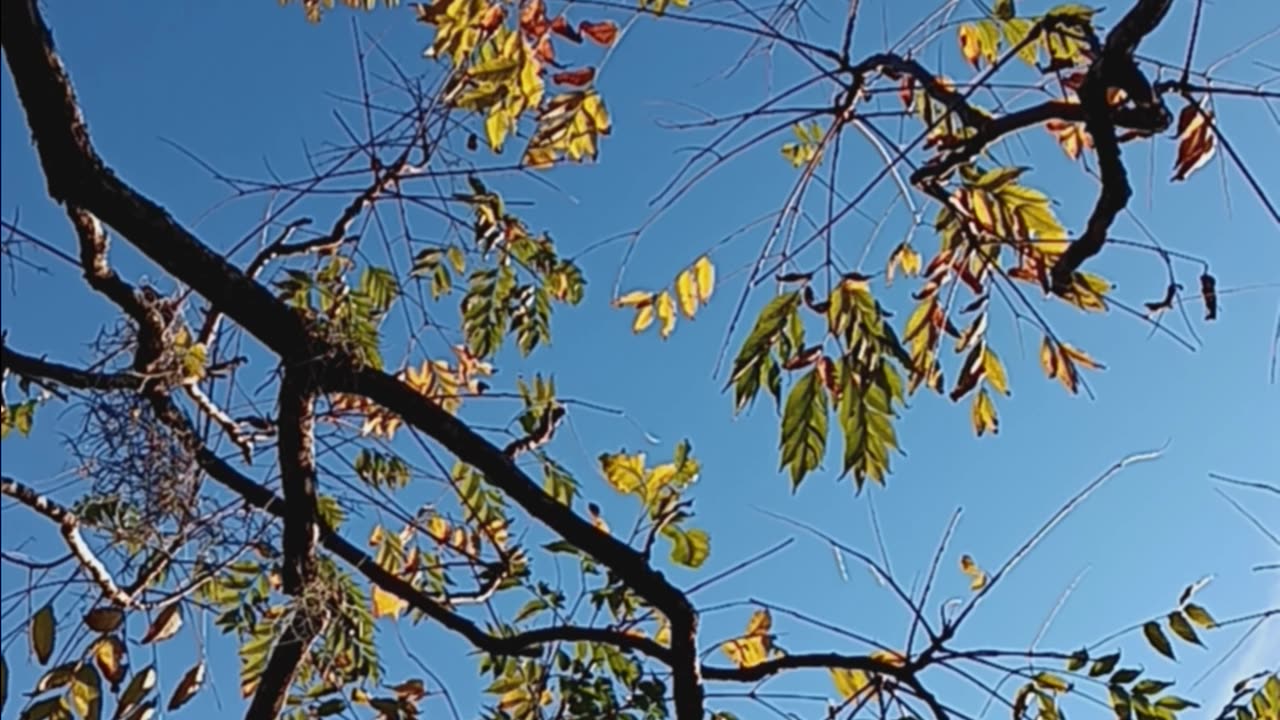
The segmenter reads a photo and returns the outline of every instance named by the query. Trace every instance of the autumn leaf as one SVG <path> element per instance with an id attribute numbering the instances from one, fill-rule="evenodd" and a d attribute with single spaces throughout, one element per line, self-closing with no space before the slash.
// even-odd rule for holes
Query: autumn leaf
<path id="1" fill-rule="evenodd" d="M 674 330 L 676 322 L 676 315 L 675 306 L 671 295 L 668 291 L 663 291 L 658 295 L 655 307 L 656 316 L 660 322 L 660 327 L 659 332 L 662 339 L 667 339 Z"/>
<path id="2" fill-rule="evenodd" d="M 591 67 L 585 67 L 577 69 L 559 72 L 552 75 L 553 82 L 560 84 L 580 87 L 585 86 L 591 83 L 595 76 L 595 68 Z"/>
<path id="3" fill-rule="evenodd" d="M 1216 139 L 1211 125 L 1213 116 L 1211 112 L 1202 108 L 1200 103 L 1190 103 L 1179 113 L 1178 128 L 1179 143 L 1172 181 L 1183 181 L 1194 172 L 1205 165 L 1214 154 Z"/>
<path id="4" fill-rule="evenodd" d="M 979 59 L 981 55 L 980 43 L 977 30 L 974 25 L 966 23 L 960 26 L 958 33 L 958 37 L 961 53 L 965 60 L 971 64 L 976 69 L 979 65 Z"/>
<path id="5" fill-rule="evenodd" d="M 407 607 L 407 602 L 398 596 L 382 589 L 380 586 L 374 585 L 372 591 L 372 615 L 374 619 L 385 617 L 396 619 Z"/>
<path id="6" fill-rule="evenodd" d="M 723 643 L 721 647 L 726 656 L 736 665 L 742 669 L 763 663 L 774 650 L 772 643 L 771 626 L 771 616 L 767 608 L 753 612 L 743 636 Z"/>
<path id="7" fill-rule="evenodd" d="M 188 702 L 201 688 L 205 673 L 205 663 L 201 661 L 187 671 L 181 679 L 171 696 L 168 706 L 170 712 L 177 710 Z"/>
<path id="8" fill-rule="evenodd" d="M 697 283 L 693 269 L 691 268 L 683 271 L 677 276 L 675 286 L 677 300 L 681 311 L 687 319 L 692 319 L 696 312 L 699 300 Z"/>
<path id="9" fill-rule="evenodd" d="M 695 262 L 693 268 L 696 280 L 698 298 L 701 304 L 706 305 L 711 298 L 715 283 L 715 269 L 708 257 L 704 255 Z"/>
<path id="10" fill-rule="evenodd" d="M 870 687 L 870 682 L 866 673 L 862 671 L 843 668 L 830 668 L 829 671 L 838 694 L 843 701 L 847 702 L 853 700 L 861 693 Z"/>
<path id="11" fill-rule="evenodd" d="M 640 333 L 647 329 L 653 323 L 654 317 L 654 306 L 650 303 L 638 307 L 636 315 L 632 325 L 633 333 Z"/>
<path id="12" fill-rule="evenodd" d="M 581 34 L 591 39 L 595 42 L 603 46 L 609 46 L 613 44 L 616 39 L 618 32 L 616 24 L 610 21 L 605 21 L 597 23 L 583 21 L 579 23 L 578 29 Z"/>
<path id="13" fill-rule="evenodd" d="M 107 678 L 113 689 L 122 681 L 128 669 L 126 659 L 127 650 L 123 642 L 115 636 L 107 636 L 98 640 L 93 647 L 94 662 L 103 676 Z"/>
<path id="14" fill-rule="evenodd" d="M 1084 129 L 1083 124 L 1050 119 L 1045 126 L 1056 138 L 1064 153 L 1073 160 L 1079 159 L 1083 149 L 1092 148 L 1092 138 Z"/>
<path id="15" fill-rule="evenodd" d="M 987 583 L 987 574 L 979 567 L 974 559 L 968 554 L 961 555 L 960 564 L 961 569 L 971 580 L 970 585 L 970 589 L 975 592 L 979 591 L 985 587 Z"/>
<path id="16" fill-rule="evenodd" d="M 604 476 L 607 481 L 614 489 L 623 494 L 632 494 L 644 486 L 645 470 L 645 453 L 638 453 L 634 455 L 628 455 L 624 453 L 600 455 L 598 459 Z"/>

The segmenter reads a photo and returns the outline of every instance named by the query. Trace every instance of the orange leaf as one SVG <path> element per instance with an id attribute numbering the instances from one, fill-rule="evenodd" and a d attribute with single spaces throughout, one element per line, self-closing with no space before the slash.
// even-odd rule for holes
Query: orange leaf
<path id="1" fill-rule="evenodd" d="M 487 33 L 496 30 L 498 26 L 502 24 L 506 16 L 504 8 L 498 4 L 493 4 L 487 8 L 481 17 L 478 23 L 480 29 Z"/>
<path id="2" fill-rule="evenodd" d="M 595 69 L 591 67 L 587 67 L 577 69 L 559 72 L 552 75 L 552 81 L 558 84 L 577 86 L 581 87 L 590 84 L 595 76 Z"/>
<path id="3" fill-rule="evenodd" d="M 616 24 L 610 21 L 595 23 L 584 21 L 580 23 L 578 28 L 581 33 L 602 46 L 611 46 L 616 39 L 618 32 Z"/>

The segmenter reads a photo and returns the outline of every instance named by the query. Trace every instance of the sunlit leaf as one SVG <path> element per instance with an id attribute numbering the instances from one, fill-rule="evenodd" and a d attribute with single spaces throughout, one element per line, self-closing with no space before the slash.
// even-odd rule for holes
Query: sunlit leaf
<path id="1" fill-rule="evenodd" d="M 664 339 L 668 338 L 675 328 L 676 320 L 676 313 L 674 303 L 671 294 L 666 291 L 662 291 L 658 296 L 655 305 L 656 315 L 660 323 L 659 335 Z"/>
<path id="2" fill-rule="evenodd" d="M 182 626 L 183 621 L 180 603 L 171 603 L 161 610 L 148 628 L 140 642 L 144 644 L 161 642 L 174 636 Z"/>
<path id="3" fill-rule="evenodd" d="M 1183 610 L 1188 618 L 1194 623 L 1205 629 L 1211 629 L 1216 627 L 1216 622 L 1207 610 L 1203 607 L 1193 603 L 1186 603 Z"/>
<path id="4" fill-rule="evenodd" d="M 372 606 L 371 612 L 374 619 L 385 617 L 396 619 L 407 607 L 407 602 L 399 596 L 374 585 L 371 598 Z"/>
<path id="5" fill-rule="evenodd" d="M 1191 624 L 1188 620 L 1186 615 L 1179 611 L 1170 612 L 1167 618 L 1169 626 L 1173 633 L 1186 642 L 1197 645 L 1203 646 L 1203 642 L 1199 638 Z"/>

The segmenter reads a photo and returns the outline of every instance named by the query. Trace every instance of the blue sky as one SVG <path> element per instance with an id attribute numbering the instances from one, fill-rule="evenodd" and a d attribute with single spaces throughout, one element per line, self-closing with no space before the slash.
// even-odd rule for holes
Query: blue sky
<path id="1" fill-rule="evenodd" d="M 972 618 L 959 642 L 1004 647 L 1025 646 L 1068 583 L 1087 570 L 1041 644 L 1069 650 L 1168 609 L 1183 586 L 1210 572 L 1217 576 L 1202 598 L 1215 615 L 1228 617 L 1280 601 L 1280 575 L 1250 572 L 1252 565 L 1277 561 L 1277 551 L 1215 494 L 1209 471 L 1275 481 L 1280 463 L 1280 386 L 1268 382 L 1270 343 L 1280 299 L 1275 286 L 1223 296 L 1220 320 L 1196 326 L 1204 345 L 1190 353 L 1119 313 L 1083 318 L 1055 312 L 1054 327 L 1108 365 L 1089 378 L 1097 398 L 1071 397 L 1043 377 L 1036 361 L 1037 336 L 1019 339 L 1005 315 L 993 335 L 1010 374 L 1014 397 L 1000 401 L 1000 436 L 975 440 L 965 405 L 918 395 L 898 429 L 907 456 L 896 459 L 888 489 L 857 496 L 828 466 L 794 494 L 777 467 L 777 420 L 766 403 L 737 418 L 710 372 L 743 277 L 739 270 L 758 250 L 759 233 L 728 243 L 714 255 L 724 281 L 711 305 L 667 340 L 630 334 L 630 316 L 607 303 L 623 247 L 613 244 L 582 259 L 590 284 L 584 305 L 555 315 L 555 343 L 526 362 L 504 357 L 498 385 L 533 371 L 554 372 L 562 395 L 620 408 L 661 442 L 654 445 L 626 419 L 575 408 L 553 447 L 611 518 L 628 518 L 629 507 L 594 476 L 594 455 L 624 447 L 665 459 L 680 438 L 690 438 L 704 469 L 696 494 L 699 525 L 712 535 L 712 555 L 702 574 L 714 573 L 796 532 L 757 512 L 762 507 L 804 520 L 861 549 L 874 550 L 866 505 L 874 501 L 895 572 L 905 583 L 924 570 L 948 516 L 960 505 L 965 513 L 942 573 L 940 597 L 966 592 L 955 561 L 963 551 L 994 567 L 1080 486 L 1125 454 L 1171 443 L 1161 461 L 1128 468 L 1066 521 Z M 262 197 L 205 212 L 227 193 L 202 170 L 161 140 L 173 140 L 230 175 L 264 177 L 265 164 L 286 177 L 306 174 L 303 146 L 341 138 L 333 98 L 358 91 L 349 12 L 336 12 L 318 27 L 305 24 L 298 8 L 263 3 L 104 3 L 44 8 L 98 147 L 115 169 L 217 248 L 228 248 L 263 216 Z M 714 111 L 740 110 L 761 96 L 765 68 L 756 62 L 727 80 L 715 77 L 743 49 L 743 38 L 648 18 L 630 27 L 598 80 L 615 122 L 597 165 L 555 171 L 556 191 L 515 176 L 501 187 L 509 197 L 531 201 L 523 216 L 571 253 L 640 224 L 648 201 L 679 166 L 678 148 L 700 140 L 657 127 L 657 118 L 688 117 L 672 104 L 689 101 Z M 1126 150 L 1136 191 L 1132 209 L 1167 246 L 1209 258 L 1222 289 L 1276 283 L 1280 233 L 1234 170 L 1220 171 L 1221 155 L 1186 184 L 1167 184 L 1175 143 L 1166 138 Z M 721 237 L 780 204 L 794 174 L 777 153 L 780 137 L 713 177 L 645 233 L 626 272 L 623 289 L 660 287 Z M 841 580 L 827 546 L 802 536 L 784 554 L 695 596 L 703 608 L 755 597 L 900 644 L 905 616 L 864 571 Z M 53 275 L 3 274 L 0 318 L 14 348 L 70 362 L 89 362 L 86 344 L 114 314 L 73 272 L 53 264 Z M 0 213 L 65 250 L 74 247 L 65 216 L 48 202 L 6 67 L 0 91 Z M 1208 5 L 1196 55 L 1198 68 L 1280 24 L 1280 7 L 1266 2 Z M 1027 140 L 1036 166 L 1026 182 L 1053 193 L 1067 227 L 1080 228 L 1092 201 L 1093 181 L 1064 159 L 1041 130 Z M 1280 167 L 1269 161 L 1278 129 L 1256 101 L 1225 101 L 1218 108 L 1223 128 L 1273 198 L 1280 188 Z M 478 700 L 471 662 L 456 662 L 464 647 L 428 625 L 397 630 L 453 688 L 466 709 Z M 71 464 L 59 436 L 4 443 L 4 473 L 48 489 Z M 418 55 L 430 36 L 404 9 L 358 17 L 358 24 L 412 73 L 430 70 Z M 1209 652 L 1181 651 L 1179 666 L 1148 656 L 1153 675 L 1179 678 L 1182 693 L 1212 700 L 1246 669 L 1232 662 L 1190 694 L 1185 688 L 1236 636 L 1227 631 L 1209 634 Z M 1152 257 L 1110 248 L 1093 268 L 1117 280 L 1121 297 L 1136 303 L 1161 294 L 1164 271 Z M 881 5 L 893 39 L 918 16 L 925 3 L 866 2 L 855 56 L 879 50 Z M 213 691 L 187 717 L 241 711 L 230 647 L 212 641 Z M 37 537 L 24 551 L 52 558 L 51 534 L 25 509 L 4 511 L 4 548 Z M 1143 51 L 1179 62 L 1192 3 L 1183 1 Z M 775 617 L 783 646 L 795 650 L 858 650 L 793 621 Z M 1266 75 L 1250 59 L 1280 59 L 1280 38 L 1273 36 L 1221 71 L 1229 78 L 1257 81 Z M 839 187 L 851 195 L 878 165 L 875 153 L 851 141 Z M 702 635 L 706 645 L 741 631 L 748 608 L 708 613 Z M 1276 623 L 1238 657 L 1255 668 L 1280 665 Z M 949 36 L 926 59 L 954 77 L 969 77 Z M 159 274 L 117 241 L 112 259 L 132 278 Z M 1280 503 L 1233 491 L 1265 523 L 1280 528 Z M 829 692 L 826 675 L 813 672 L 777 681 L 777 689 Z M 162 655 L 173 681 L 197 647 L 186 637 Z M 860 251 L 871 225 L 855 218 L 838 229 L 852 256 Z M 4 646 L 18 688 L 30 675 L 21 638 Z M 384 626 L 391 680 L 420 673 L 399 663 L 391 626 Z M 806 24 L 814 40 L 837 42 L 838 31 L 812 17 Z M 5 595 L 22 586 L 24 576 L 6 564 L 1 573 Z M 773 69 L 778 87 L 798 66 L 781 58 Z M 765 717 L 760 705 L 725 702 L 745 717 Z M 333 217 L 337 201 L 310 205 L 318 219 Z M 36 422 L 48 429 L 59 410 L 49 407 Z M 904 318 L 903 288 L 888 295 Z M 674 569 L 677 582 L 691 585 L 699 576 Z M 1139 238 L 1136 227 L 1123 220 L 1116 232 Z M 514 407 L 481 414 L 505 422 Z M 971 690 L 955 689 L 961 705 L 972 706 Z M 6 638 L 23 613 L 4 616 Z M 822 13 L 839 18 L 845 9 L 831 3 Z M 958 19 L 978 13 L 963 3 Z M 1125 2 L 1101 17 L 1112 22 Z"/>

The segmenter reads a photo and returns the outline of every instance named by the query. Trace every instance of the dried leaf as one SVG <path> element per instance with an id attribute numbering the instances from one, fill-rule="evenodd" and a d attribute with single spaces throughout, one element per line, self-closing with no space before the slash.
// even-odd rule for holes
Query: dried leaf
<path id="1" fill-rule="evenodd" d="M 1190 103 L 1179 113 L 1178 128 L 1179 143 L 1172 181 L 1183 181 L 1192 173 L 1205 165 L 1215 152 L 1215 136 L 1211 125 L 1213 116 L 1198 103 Z"/>
<path id="2" fill-rule="evenodd" d="M 188 702 L 201 688 L 205 672 L 205 663 L 201 661 L 187 671 L 181 679 L 171 696 L 167 707 L 170 712 L 177 710 Z"/>
<path id="3" fill-rule="evenodd" d="M 161 610 L 148 628 L 140 642 L 144 644 L 161 642 L 170 638 L 181 628 L 183 622 L 180 604 L 175 602 L 166 606 Z"/>

